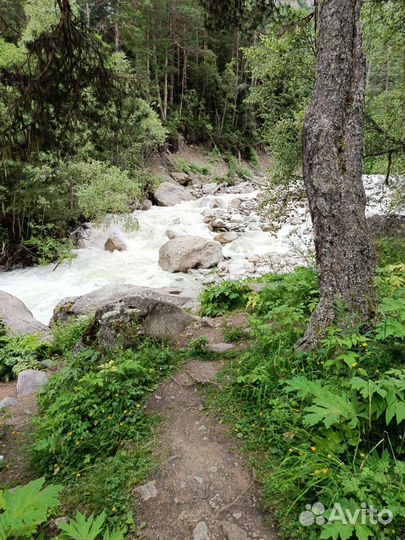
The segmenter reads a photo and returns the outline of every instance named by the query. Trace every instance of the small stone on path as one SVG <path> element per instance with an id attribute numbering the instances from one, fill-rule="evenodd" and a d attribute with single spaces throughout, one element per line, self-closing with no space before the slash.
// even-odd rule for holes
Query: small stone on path
<path id="1" fill-rule="evenodd" d="M 0 410 L 3 409 L 10 407 L 16 404 L 17 403 L 17 399 L 13 397 L 6 397 L 0 401 Z"/>
<path id="2" fill-rule="evenodd" d="M 208 528 L 205 522 L 204 521 L 200 521 L 196 526 L 193 531 L 193 540 L 210 540 L 210 537 Z"/>
<path id="3" fill-rule="evenodd" d="M 215 344 L 210 344 L 207 346 L 207 350 L 211 352 L 219 353 L 223 353 L 228 351 L 234 349 L 235 345 L 231 343 L 213 343 Z"/>
<path id="4" fill-rule="evenodd" d="M 156 482 L 157 481 L 153 480 L 145 484 L 134 489 L 140 494 L 141 497 L 144 501 L 148 500 L 157 496 Z"/>
<path id="5" fill-rule="evenodd" d="M 248 536 L 245 530 L 244 530 L 235 524 L 232 523 L 227 521 L 223 521 L 221 524 L 224 533 L 227 540 L 248 540 Z"/>
<path id="6" fill-rule="evenodd" d="M 17 383 L 17 396 L 27 396 L 35 393 L 48 381 L 48 377 L 46 373 L 42 371 L 30 369 L 28 369 L 20 372 L 18 376 Z"/>

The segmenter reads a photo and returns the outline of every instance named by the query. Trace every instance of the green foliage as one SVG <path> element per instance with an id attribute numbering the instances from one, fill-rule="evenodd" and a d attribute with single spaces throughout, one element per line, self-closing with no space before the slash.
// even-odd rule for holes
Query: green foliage
<path id="1" fill-rule="evenodd" d="M 226 312 L 238 309 L 243 309 L 247 304 L 249 295 L 252 291 L 248 285 L 237 281 L 224 281 L 219 285 L 215 285 L 204 290 L 201 294 L 199 299 L 200 303 L 200 311 L 202 316 L 219 316 L 225 314 Z"/>
<path id="2" fill-rule="evenodd" d="M 58 260 L 60 263 L 66 260 L 70 260 L 76 256 L 71 251 L 73 248 L 73 244 L 65 239 L 62 240 L 54 237 L 56 230 L 54 225 L 50 224 L 42 225 L 35 225 L 34 223 L 30 223 L 30 237 L 22 243 L 24 247 L 34 250 L 40 264 L 47 264 L 53 261 Z"/>
<path id="3" fill-rule="evenodd" d="M 197 359 L 208 360 L 212 359 L 216 354 L 208 350 L 208 346 L 209 342 L 207 338 L 204 336 L 190 341 L 187 351 L 187 355 L 191 358 Z"/>
<path id="4" fill-rule="evenodd" d="M 177 158 L 175 161 L 177 168 L 179 168 L 181 172 L 183 172 L 187 174 L 193 173 L 197 175 L 202 175 L 204 176 L 209 174 L 209 168 L 206 166 L 202 166 L 192 163 L 190 163 L 185 160 L 181 158 Z"/>
<path id="5" fill-rule="evenodd" d="M 264 499 L 279 523 L 282 537 L 312 540 L 326 538 L 360 540 L 369 537 L 385 540 L 402 538 L 405 530 L 404 493 L 405 469 L 403 465 L 405 425 L 405 371 L 403 365 L 405 354 L 405 267 L 401 262 L 378 270 L 377 287 L 379 295 L 379 317 L 375 327 L 364 333 L 351 324 L 344 328 L 332 328 L 317 350 L 310 353 L 301 351 L 296 346 L 305 329 L 318 297 L 314 272 L 303 269 L 285 276 L 268 276 L 263 290 L 250 297 L 252 336 L 251 348 L 233 359 L 223 375 L 230 382 L 213 398 L 215 407 L 220 407 L 236 433 L 255 454 L 255 464 L 264 483 Z M 327 518 L 335 502 L 350 510 L 361 509 L 362 502 L 379 510 L 386 508 L 393 512 L 393 522 L 384 526 L 378 523 L 343 525 L 339 522 L 303 528 L 299 522 L 299 514 L 318 500 L 325 504 Z"/>
<path id="6" fill-rule="evenodd" d="M 105 512 L 108 524 L 113 527 L 133 526 L 133 492 L 134 486 L 145 480 L 155 464 L 151 451 L 151 446 L 150 442 L 138 444 L 132 441 L 114 455 L 99 461 L 77 475 L 75 482 L 66 485 L 62 493 L 64 510 L 68 515 L 79 508 L 87 514 Z"/>
<path id="7" fill-rule="evenodd" d="M 52 352 L 61 355 L 66 355 L 71 352 L 84 335 L 87 329 L 90 325 L 93 319 L 93 316 L 83 316 L 68 322 L 58 322 L 52 326 L 52 334 L 53 338 L 51 346 L 52 348 Z"/>
<path id="8" fill-rule="evenodd" d="M 58 526 L 62 532 L 61 539 L 66 540 L 95 540 L 102 536 L 103 540 L 121 540 L 125 537 L 126 529 L 115 529 L 110 532 L 109 529 L 103 530 L 106 518 L 105 512 L 95 517 L 92 513 L 87 519 L 81 512 L 77 511 L 75 518 L 71 519 L 66 523 L 62 523 Z"/>
<path id="9" fill-rule="evenodd" d="M 63 486 L 52 484 L 44 487 L 45 478 L 39 478 L 28 483 L 28 484 L 0 492 L 0 540 L 18 538 L 30 539 L 38 536 L 39 528 L 47 526 L 49 513 L 55 511 L 60 506 L 60 493 Z M 69 540 L 94 540 L 98 539 L 109 540 L 122 540 L 126 533 L 126 528 L 115 528 L 111 530 L 106 526 L 107 515 L 103 512 L 97 516 L 91 515 L 87 518 L 77 510 L 75 518 L 71 518 L 65 523 L 60 523 L 59 527 L 62 533 L 58 538 Z"/>
<path id="10" fill-rule="evenodd" d="M 143 409 L 143 400 L 146 394 L 154 388 L 161 377 L 169 371 L 174 361 L 174 355 L 168 347 L 146 342 L 136 350 L 117 351 L 108 358 L 91 349 L 84 349 L 77 354 L 69 365 L 51 379 L 39 398 L 40 414 L 36 421 L 37 429 L 32 450 L 33 458 L 38 470 L 46 474 L 57 474 L 61 477 L 71 479 L 99 460 L 114 455 L 122 444 L 130 440 L 141 440 L 148 435 L 150 426 Z"/>
<path id="11" fill-rule="evenodd" d="M 114 213 L 124 213 L 128 211 L 129 204 L 135 200 L 139 194 L 139 185 L 125 172 L 114 166 L 109 166 L 105 163 L 95 160 L 87 162 L 80 162 L 67 165 L 64 174 L 75 178 L 77 203 L 79 212 L 83 213 L 87 217 L 99 221 L 109 212 Z"/>
<path id="12" fill-rule="evenodd" d="M 59 506 L 59 494 L 61 486 L 53 485 L 44 487 L 45 479 L 41 478 L 30 482 L 24 486 L 20 486 L 0 492 L 0 539 L 5 540 L 13 538 L 32 538 L 37 531 L 38 527 L 47 520 L 48 512 Z"/>
<path id="13" fill-rule="evenodd" d="M 405 263 L 405 240 L 400 237 L 384 237 L 375 241 L 377 255 L 379 266 L 384 267 L 388 265 L 393 264 L 400 262 Z"/>
<path id="14" fill-rule="evenodd" d="M 0 338 L 0 381 L 7 381 L 16 378 L 21 371 L 27 369 L 37 369 L 41 367 L 40 361 L 45 359 L 50 353 L 51 347 L 49 343 L 39 336 L 33 335 L 27 335 L 19 337 L 10 337 L 3 334 Z"/>
<path id="15" fill-rule="evenodd" d="M 275 161 L 275 166 L 271 172 L 272 179 L 277 183 L 286 183 L 298 175 L 301 162 L 301 134 L 304 116 L 312 91 L 314 76 L 313 29 L 311 24 L 297 24 L 297 20 L 301 19 L 306 15 L 302 10 L 286 11 L 288 31 L 280 32 L 277 23 L 272 24 L 269 32 L 261 36 L 260 42 L 252 47 L 245 50 L 248 65 L 257 81 L 250 91 L 248 101 L 257 107 L 263 123 L 262 137 L 269 146 Z"/>

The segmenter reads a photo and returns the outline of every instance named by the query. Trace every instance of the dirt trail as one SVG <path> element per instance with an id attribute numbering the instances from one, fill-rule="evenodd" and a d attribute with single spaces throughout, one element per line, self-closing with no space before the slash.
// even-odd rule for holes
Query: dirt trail
<path id="1" fill-rule="evenodd" d="M 266 526 L 260 507 L 260 495 L 254 479 L 241 454 L 239 441 L 230 439 L 224 427 L 203 408 L 204 395 L 203 385 L 211 384 L 222 364 L 218 362 L 197 361 L 193 360 L 171 379 L 162 385 L 151 400 L 149 407 L 163 416 L 158 437 L 158 446 L 163 456 L 163 463 L 149 482 L 137 489 L 140 496 L 140 507 L 138 511 L 140 529 L 139 538 L 146 540 L 166 540 L 179 539 L 209 540 L 221 539 L 236 540 L 259 539 L 274 540 L 278 538 L 275 530 Z"/>

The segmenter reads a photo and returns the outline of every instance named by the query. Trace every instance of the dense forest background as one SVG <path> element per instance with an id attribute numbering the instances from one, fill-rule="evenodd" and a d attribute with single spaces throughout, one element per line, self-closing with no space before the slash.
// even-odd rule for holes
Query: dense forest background
<path id="1" fill-rule="evenodd" d="M 2 151 L 0 240 L 2 248 L 2 263 L 10 266 L 18 261 L 33 262 L 41 242 L 46 241 L 50 252 L 63 251 L 60 243 L 80 220 L 101 218 L 107 211 L 124 212 L 134 200 L 146 197 L 157 181 L 147 170 L 147 158 L 165 144 L 176 150 L 181 136 L 188 142 L 205 144 L 224 155 L 255 159 L 255 149 L 266 145 L 275 161 L 269 175 L 272 181 L 286 184 L 301 177 L 301 136 L 304 114 L 310 99 L 314 81 L 315 48 L 313 10 L 309 2 L 278 2 L 275 9 L 267 9 L 266 2 L 250 2 L 241 17 L 213 17 L 198 0 L 57 0 L 2 0 L 0 7 L 0 134 Z M 402 0 L 365 2 L 363 19 L 367 65 L 367 104 L 365 150 L 365 171 L 387 174 L 387 180 L 405 169 L 405 102 L 404 97 L 405 5 Z"/>

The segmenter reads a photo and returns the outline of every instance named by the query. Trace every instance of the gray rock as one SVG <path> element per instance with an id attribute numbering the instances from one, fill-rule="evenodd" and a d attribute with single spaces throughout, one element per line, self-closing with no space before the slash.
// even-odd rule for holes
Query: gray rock
<path id="1" fill-rule="evenodd" d="M 68 523 L 69 519 L 67 516 L 63 516 L 54 519 L 50 521 L 49 526 L 51 530 L 52 531 L 56 533 L 57 532 L 60 530 L 60 525 L 66 523 Z"/>
<path id="2" fill-rule="evenodd" d="M 171 174 L 172 178 L 179 184 L 183 186 L 186 186 L 190 184 L 192 179 L 191 178 L 187 173 L 181 172 L 174 172 L 172 173 Z"/>
<path id="3" fill-rule="evenodd" d="M 222 521 L 221 523 L 222 529 L 227 540 L 248 540 L 248 536 L 245 530 L 244 530 L 237 525 L 227 521 Z"/>
<path id="4" fill-rule="evenodd" d="M 139 206 L 139 210 L 145 211 L 149 210 L 152 206 L 152 202 L 148 199 L 145 199 Z"/>
<path id="5" fill-rule="evenodd" d="M 210 225 L 210 229 L 214 231 L 217 230 L 226 230 L 228 227 L 227 223 L 222 219 L 220 218 L 215 218 L 211 220 L 209 224 Z"/>
<path id="6" fill-rule="evenodd" d="M 29 334 L 44 333 L 48 332 L 48 327 L 35 319 L 30 311 L 20 299 L 4 291 L 0 291 L 0 320 L 5 324 L 7 333 L 13 336 L 20 336 Z"/>
<path id="7" fill-rule="evenodd" d="M 227 244 L 232 242 L 238 238 L 238 234 L 237 233 L 233 231 L 228 231 L 230 232 L 224 232 L 219 234 L 214 237 L 214 240 L 222 244 Z"/>
<path id="8" fill-rule="evenodd" d="M 128 284 L 119 284 L 117 285 L 108 285 L 81 296 L 64 298 L 55 307 L 52 319 L 51 324 L 60 321 L 64 321 L 84 315 L 94 314 L 96 311 L 105 306 L 121 302 L 126 300 L 129 301 L 133 297 L 148 299 L 148 298 L 163 302 L 167 302 L 181 307 L 191 300 L 189 297 L 165 293 L 156 289 Z"/>
<path id="9" fill-rule="evenodd" d="M 202 190 L 204 194 L 209 195 L 214 194 L 219 189 L 219 185 L 217 183 L 213 182 L 211 183 L 209 183 L 202 186 Z"/>
<path id="10" fill-rule="evenodd" d="M 133 297 L 130 301 L 123 302 L 105 307 L 96 312 L 95 319 L 84 338 L 85 343 L 96 343 L 100 349 L 108 350 L 118 346 L 129 347 L 145 336 L 160 339 L 176 340 L 179 334 L 188 326 L 195 321 L 194 317 L 173 304 Z"/>
<path id="11" fill-rule="evenodd" d="M 28 369 L 20 372 L 17 379 L 17 396 L 27 396 L 35 393 L 43 386 L 47 383 L 48 377 L 46 373 L 38 370 Z"/>
<path id="12" fill-rule="evenodd" d="M 168 182 L 164 182 L 154 191 L 154 198 L 158 205 L 163 206 L 172 206 L 184 201 L 188 201 L 194 199 L 193 195 L 186 189 L 180 185 Z"/>
<path id="13" fill-rule="evenodd" d="M 126 251 L 127 247 L 125 243 L 119 236 L 115 235 L 109 237 L 105 243 L 104 245 L 104 249 L 111 252 L 118 251 Z"/>
<path id="14" fill-rule="evenodd" d="M 235 223 L 239 224 L 244 222 L 244 221 L 243 217 L 239 214 L 233 214 L 230 219 L 231 223 Z"/>
<path id="15" fill-rule="evenodd" d="M 167 238 L 172 239 L 176 237 L 176 235 L 175 231 L 169 229 L 169 230 L 166 231 L 166 234 Z"/>
<path id="16" fill-rule="evenodd" d="M 235 198 L 237 199 L 233 199 L 230 203 L 230 206 L 233 208 L 237 209 L 241 206 L 242 200 L 238 198 Z"/>
<path id="17" fill-rule="evenodd" d="M 218 353 L 223 353 L 228 351 L 234 349 L 235 345 L 230 343 L 216 343 L 214 344 L 208 344 L 207 346 L 207 350 L 211 352 Z"/>
<path id="18" fill-rule="evenodd" d="M 158 493 L 156 486 L 156 482 L 157 481 L 153 480 L 141 486 L 135 487 L 135 491 L 139 493 L 142 500 L 145 501 L 156 497 Z"/>
<path id="19" fill-rule="evenodd" d="M 208 528 L 205 522 L 203 521 L 199 521 L 201 522 L 198 522 L 193 531 L 193 540 L 210 540 L 210 536 Z"/>
<path id="20" fill-rule="evenodd" d="M 208 239 L 195 236 L 178 236 L 165 243 L 159 250 L 159 264 L 163 270 L 171 272 L 186 272 L 190 269 L 195 268 L 209 268 L 218 264 L 223 258 L 221 245 L 217 242 Z"/>
<path id="21" fill-rule="evenodd" d="M 0 401 L 0 410 L 3 409 L 8 408 L 14 405 L 18 402 L 16 398 L 12 397 L 6 397 Z"/>

